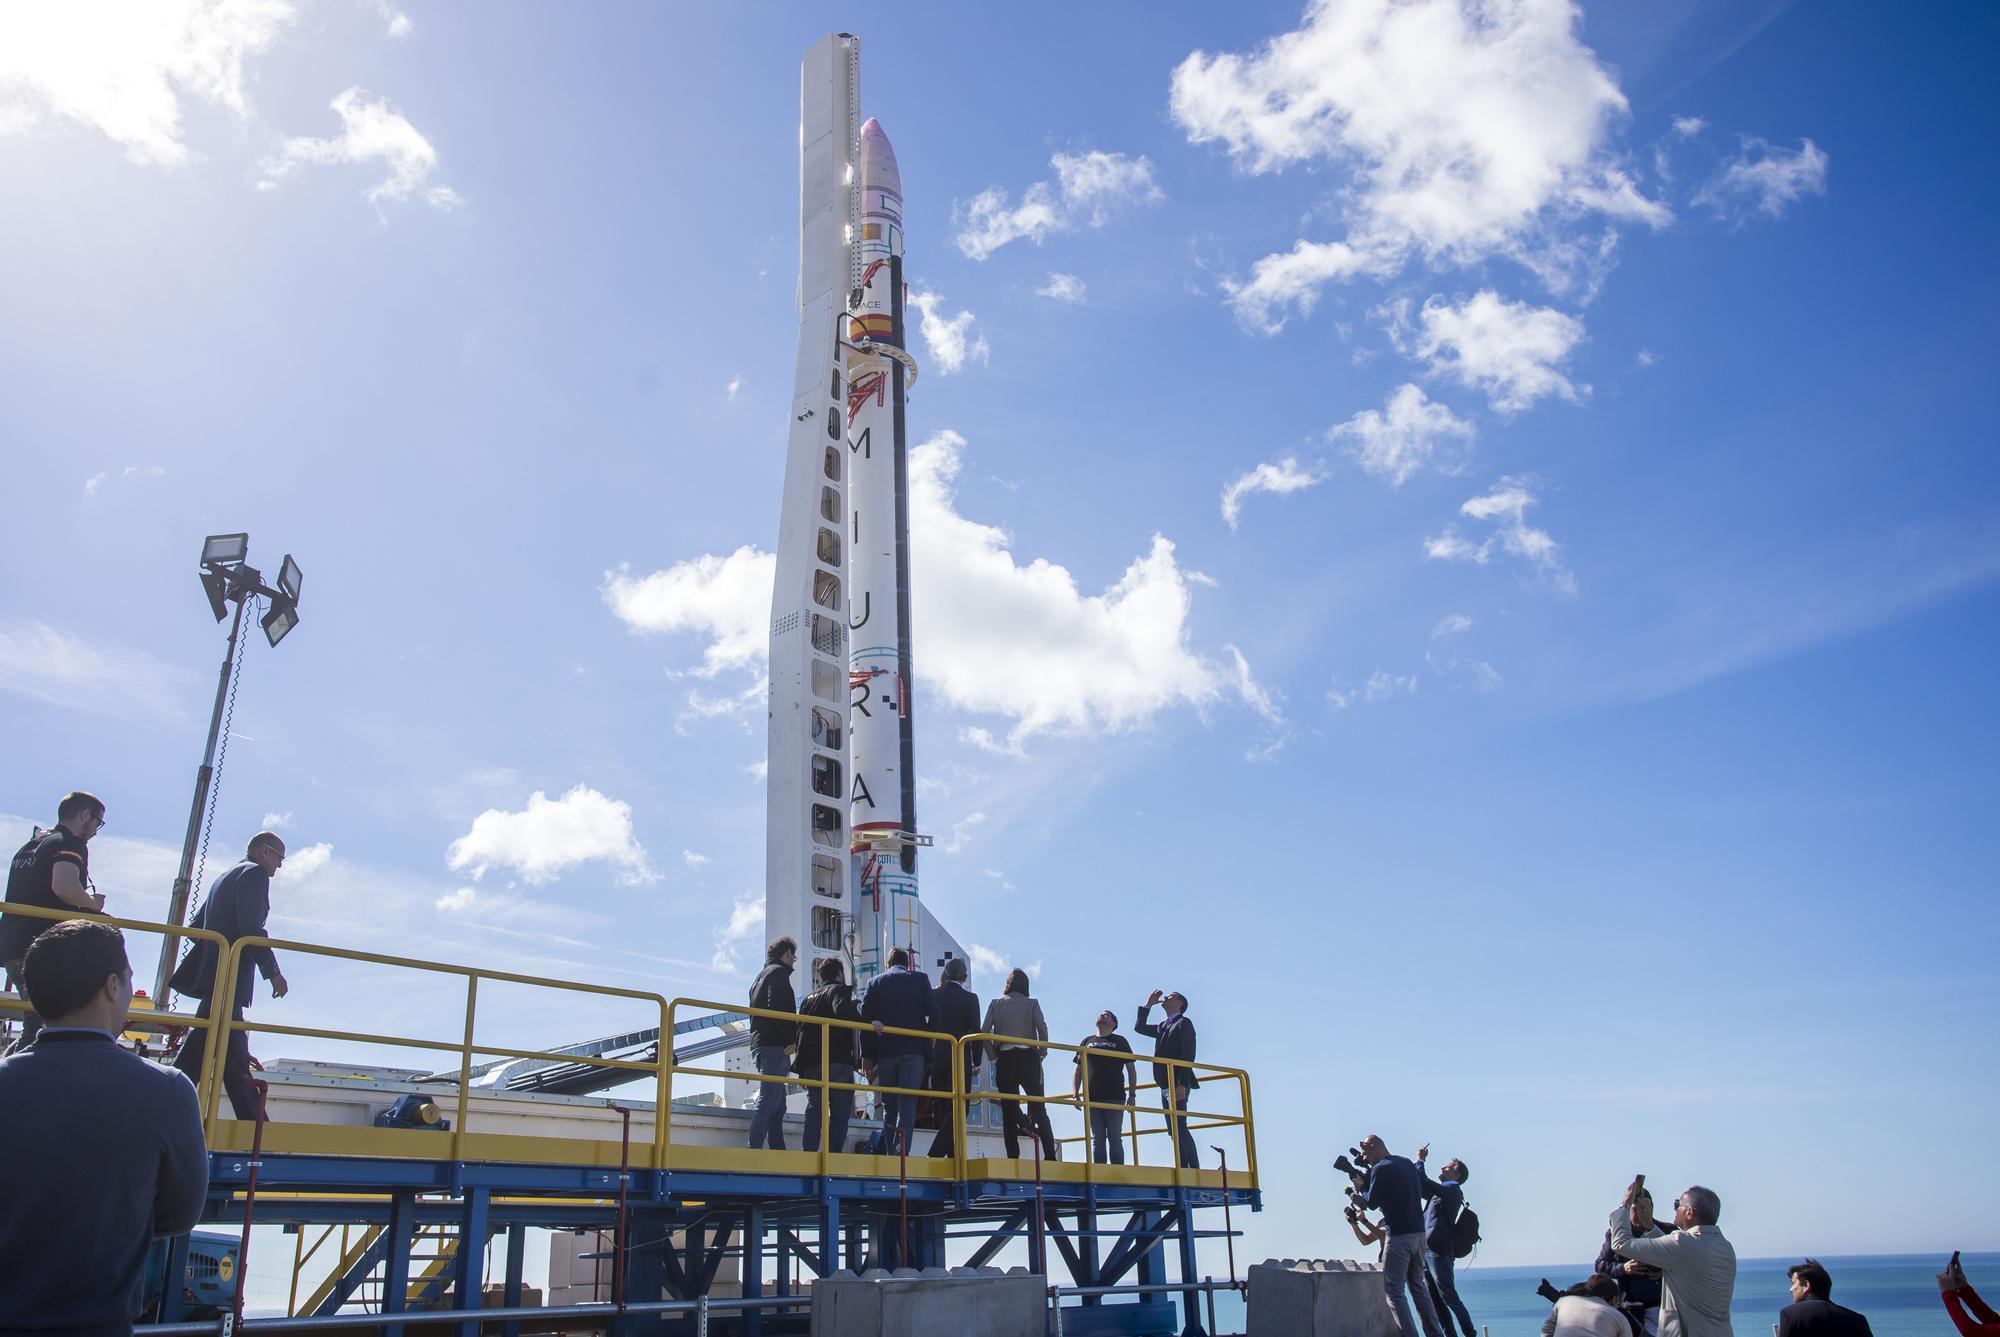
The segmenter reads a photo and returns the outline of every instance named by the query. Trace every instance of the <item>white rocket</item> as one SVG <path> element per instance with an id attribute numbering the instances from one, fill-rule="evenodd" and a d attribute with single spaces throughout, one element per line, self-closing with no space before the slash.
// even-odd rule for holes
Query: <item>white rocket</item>
<path id="1" fill-rule="evenodd" d="M 767 931 L 799 941 L 798 993 L 809 991 L 820 958 L 839 956 L 850 980 L 863 985 L 884 967 L 889 949 L 904 946 L 935 983 L 944 961 L 965 953 L 918 898 L 917 851 L 930 841 L 916 833 L 905 400 L 918 368 L 904 348 L 902 185 L 894 152 L 876 120 L 859 125 L 859 42 L 840 33 L 815 44 L 802 62 L 799 338 L 772 607 L 767 790 Z"/>

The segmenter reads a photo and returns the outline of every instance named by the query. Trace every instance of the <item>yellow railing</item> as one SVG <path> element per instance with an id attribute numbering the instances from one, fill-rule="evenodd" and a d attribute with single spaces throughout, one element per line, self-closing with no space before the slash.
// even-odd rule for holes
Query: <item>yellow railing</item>
<path id="1" fill-rule="evenodd" d="M 652 1079 L 655 1109 L 650 1144 L 632 1148 L 632 1168 L 668 1169 L 698 1144 L 673 1141 L 674 1081 L 683 1077 L 731 1079 L 817 1088 L 818 1148 L 812 1153 L 700 1146 L 703 1168 L 829 1173 L 884 1173 L 893 1170 L 895 1158 L 843 1153 L 830 1145 L 832 1094 L 838 1091 L 945 1100 L 955 1142 L 952 1158 L 913 1157 L 904 1170 L 914 1178 L 967 1177 L 968 1173 L 1003 1175 L 1026 1172 L 1018 1161 L 993 1170 L 968 1153 L 967 1110 L 977 1100 L 1032 1101 L 1078 1109 L 1087 1124 L 1091 1109 L 1121 1109 L 1132 1117 L 1133 1165 L 1120 1167 L 1081 1162 L 1048 1162 L 1040 1171 L 1050 1179 L 1154 1184 L 1160 1171 L 1171 1170 L 1170 1183 L 1211 1186 L 1211 1172 L 1173 1166 L 1176 1122 L 1196 1128 L 1241 1128 L 1247 1163 L 1231 1175 L 1231 1183 L 1254 1187 L 1257 1169 L 1249 1077 L 1242 1069 L 1185 1060 L 1135 1056 L 1133 1063 L 1153 1063 L 1197 1075 L 1207 1089 L 1232 1086 L 1240 1100 L 1237 1114 L 1090 1101 L 1088 1061 L 1083 1064 L 1083 1090 L 1077 1095 L 1036 1096 L 967 1090 L 964 1060 L 969 1048 L 1006 1043 L 1101 1058 L 1104 1050 L 983 1033 L 963 1037 L 757 1008 L 739 1003 L 682 997 L 435 962 L 297 941 L 258 937 L 241 939 L 228 947 L 211 992 L 216 999 L 232 999 L 246 953 L 257 948 L 461 977 L 465 982 L 464 1022 L 457 1039 L 404 1036 L 236 1019 L 226 1007 L 212 1024 L 193 1017 L 188 1023 L 216 1027 L 198 1088 L 211 1146 L 228 1134 L 219 1112 L 222 1088 L 218 1058 L 233 1031 L 430 1050 L 458 1055 L 458 1092 L 448 1145 L 450 1160 L 466 1159 L 472 1068 L 477 1057 L 543 1060 L 623 1071 Z M 658 1013 L 660 1044 L 652 1061 L 614 1059 L 480 1042 L 475 1031 L 481 982 L 512 984 L 643 1002 Z M 672 1048 L 675 1021 L 685 1008 L 819 1028 L 821 1061 L 818 1075 L 769 1074 L 675 1063 Z M 952 1078 L 946 1091 L 835 1080 L 827 1056 L 836 1031 L 904 1036 L 949 1048 Z M 1151 1167 L 1138 1164 L 1142 1138 L 1167 1133 L 1167 1165 Z M 1163 1121 L 1160 1128 L 1139 1129 L 1139 1117 L 1149 1113 Z M 185 935 L 215 937 L 196 930 L 177 930 Z M 399 1140 L 396 1155 L 410 1144 Z"/>
<path id="2" fill-rule="evenodd" d="M 86 919 L 120 929 L 163 936 L 161 953 L 172 953 L 176 940 L 184 938 L 215 943 L 220 952 L 228 952 L 229 944 L 221 934 L 204 929 L 173 926 L 158 922 L 128 919 L 78 910 L 59 910 L 9 902 L 5 906 L 5 915 L 50 920 Z M 149 1000 L 155 1005 L 151 1009 L 128 1008 L 126 1023 L 141 1022 L 149 1029 L 188 1027 L 209 1031 L 217 1025 L 212 1018 L 156 1010 L 164 1000 Z M 219 1073 L 218 1044 L 206 1046 L 197 1090 L 203 1089 L 203 1083 L 213 1083 Z M 24 996 L 17 998 L 0 997 L 0 1011 L 25 1014 L 34 1010 L 26 996 L 25 981 L 17 981 Z"/>

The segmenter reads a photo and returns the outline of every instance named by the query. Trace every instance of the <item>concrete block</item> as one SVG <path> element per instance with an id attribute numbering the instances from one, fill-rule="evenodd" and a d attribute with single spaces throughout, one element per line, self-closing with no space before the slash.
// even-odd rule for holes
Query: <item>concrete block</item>
<path id="1" fill-rule="evenodd" d="M 907 1337 L 911 1334 L 946 1333 L 954 1337 L 1044 1337 L 1047 1327 L 1046 1279 L 1021 1267 L 1002 1275 L 994 1268 L 900 1269 L 893 1274 L 876 1269 L 861 1275 L 841 1272 L 817 1282 L 811 1289 L 811 1334 L 815 1337 Z"/>
<path id="2" fill-rule="evenodd" d="M 1398 1337 L 1395 1320 L 1386 1298 L 1380 1265 L 1341 1260 L 1273 1260 L 1250 1268 L 1247 1297 L 1247 1337 Z"/>

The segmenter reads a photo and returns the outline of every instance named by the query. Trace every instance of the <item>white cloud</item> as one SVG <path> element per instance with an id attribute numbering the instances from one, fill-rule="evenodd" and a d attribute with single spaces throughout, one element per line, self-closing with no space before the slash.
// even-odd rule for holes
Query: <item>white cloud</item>
<path id="1" fill-rule="evenodd" d="M 912 449 L 909 456 L 911 542 L 925 578 L 913 587 L 915 623 L 924 628 L 925 650 L 918 662 L 921 685 L 956 710 L 1005 716 L 1014 722 L 1003 751 L 1038 733 L 1085 734 L 1133 729 L 1176 705 L 1202 708 L 1231 697 L 1250 701 L 1237 670 L 1193 651 L 1188 644 L 1192 590 L 1207 579 L 1178 565 L 1173 543 L 1160 534 L 1103 593 L 1084 594 L 1067 568 L 1040 557 L 1022 565 L 1006 532 L 958 513 L 955 492 L 966 442 L 947 429 Z M 622 570 L 607 575 L 603 596 L 617 615 L 639 631 L 689 631 L 707 635 L 703 674 L 731 668 L 762 671 L 768 647 L 766 631 L 774 558 L 747 546 L 726 559 L 707 555 L 639 579 Z"/>
<path id="2" fill-rule="evenodd" d="M 649 634 L 692 632 L 709 638 L 699 675 L 710 677 L 725 669 L 761 666 L 768 656 L 770 602 L 775 578 L 775 556 L 745 545 L 726 557 L 705 555 L 635 579 L 624 565 L 606 574 L 600 593 L 617 617 L 634 631 Z"/>
<path id="3" fill-rule="evenodd" d="M 197 675 L 142 652 L 115 646 L 93 645 L 39 620 L 0 622 L 0 688 L 40 702 L 122 721 L 176 722 L 186 717 L 185 704 L 198 681 Z"/>
<path id="4" fill-rule="evenodd" d="M 1449 525 L 1440 536 L 1425 540 L 1425 555 L 1431 559 L 1487 564 L 1497 550 L 1521 559 L 1560 594 L 1568 595 L 1576 593 L 1576 579 L 1561 561 L 1560 547 L 1547 531 L 1526 524 L 1526 509 L 1538 503 L 1528 479 L 1509 477 L 1501 479 L 1490 493 L 1467 500 L 1460 508 L 1461 515 L 1495 525 L 1494 533 L 1476 543 L 1462 536 L 1456 525 Z"/>
<path id="5" fill-rule="evenodd" d="M 1706 127 L 1706 122 L 1701 116 L 1678 116 L 1672 120 L 1673 133 L 1682 138 L 1691 138 L 1701 133 Z"/>
<path id="6" fill-rule="evenodd" d="M 414 28 L 409 16 L 395 8 L 385 0 L 370 0 L 370 6 L 386 24 L 386 32 L 389 37 L 400 40 L 408 37 Z"/>
<path id="7" fill-rule="evenodd" d="M 332 859 L 333 849 L 328 842 L 318 842 L 299 849 L 288 851 L 283 871 L 288 883 L 294 883 L 313 876 L 326 868 Z"/>
<path id="8" fill-rule="evenodd" d="M 384 99 L 374 99 L 358 87 L 350 87 L 334 98 L 330 105 L 342 122 L 342 133 L 335 138 L 320 139 L 307 137 L 287 139 L 276 156 L 265 161 L 259 189 L 269 189 L 298 172 L 305 164 L 382 163 L 390 174 L 365 194 L 380 215 L 386 218 L 385 204 L 402 202 L 414 196 L 438 209 L 452 209 L 463 202 L 449 186 L 425 184 L 439 161 L 433 144 Z"/>
<path id="9" fill-rule="evenodd" d="M 1328 432 L 1328 443 L 1345 443 L 1347 450 L 1366 471 L 1396 487 L 1427 466 L 1447 475 L 1461 472 L 1476 435 L 1473 424 L 1456 416 L 1445 405 L 1431 401 L 1417 385 L 1405 383 L 1392 393 L 1382 410 L 1363 410 Z"/>
<path id="10" fill-rule="evenodd" d="M 735 401 L 745 384 L 745 377 L 739 373 L 730 378 L 726 387 L 726 399 L 731 402 Z"/>
<path id="11" fill-rule="evenodd" d="M 1444 637 L 1462 634 L 1472 629 L 1475 624 L 1473 619 L 1463 613 L 1452 613 L 1439 620 L 1433 627 L 1429 636 L 1434 640 Z"/>
<path id="12" fill-rule="evenodd" d="M 109 473 L 99 472 L 86 480 L 83 486 L 83 490 L 86 497 L 94 497 L 109 478 Z"/>
<path id="13" fill-rule="evenodd" d="M 998 951 L 980 943 L 967 943 L 967 950 L 971 968 L 975 976 L 989 977 L 997 983 L 1016 967 L 1016 963 Z M 1031 979 L 1038 979 L 1042 971 L 1042 964 L 1039 960 L 1034 963 L 1020 966 Z"/>
<path id="14" fill-rule="evenodd" d="M 1075 275 L 1052 271 L 1048 275 L 1046 284 L 1036 290 L 1038 295 L 1069 304 L 1084 304 L 1087 290 L 1084 282 Z"/>
<path id="15" fill-rule="evenodd" d="M 1363 698 L 1370 703 L 1376 703 L 1390 699 L 1399 694 L 1412 695 L 1417 691 L 1417 678 L 1413 675 L 1396 675 L 1379 670 L 1372 674 L 1363 689 Z"/>
<path id="16" fill-rule="evenodd" d="M 762 893 L 747 889 L 735 898 L 728 919 L 715 930 L 711 967 L 720 972 L 735 973 L 741 969 L 744 952 L 757 946 L 766 921 L 765 901 Z"/>
<path id="17" fill-rule="evenodd" d="M 449 914 L 463 913 L 474 908 L 479 900 L 477 888 L 469 886 L 460 886 L 437 897 L 434 901 L 434 907 L 441 912 Z"/>
<path id="18" fill-rule="evenodd" d="M 66 123 L 98 131 L 125 148 L 127 158 L 139 165 L 177 167 L 197 157 L 184 142 L 182 119 L 184 98 L 222 108 L 241 121 L 248 117 L 245 66 L 270 48 L 297 14 L 289 0 L 131 0 L 127 3 L 65 3 L 0 5 L 0 134 L 44 132 Z"/>
<path id="19" fill-rule="evenodd" d="M 1232 298 L 1246 322 L 1269 329 L 1286 305 L 1309 309 L 1311 293 L 1328 280 L 1394 270 L 1413 252 L 1434 263 L 1471 264 L 1495 255 L 1514 258 L 1560 289 L 1601 259 L 1606 243 L 1580 240 L 1579 232 L 1595 222 L 1665 224 L 1669 210 L 1642 195 L 1607 143 L 1628 107 L 1614 80 L 1577 36 L 1578 8 L 1569 0 L 1513 0 L 1470 6 L 1459 0 L 1311 0 L 1301 25 L 1248 54 L 1194 52 L 1173 72 L 1170 111 L 1193 143 L 1219 142 L 1252 174 L 1324 162 L 1351 173 L 1345 244 L 1303 243 L 1288 256 L 1270 256 Z"/>
<path id="20" fill-rule="evenodd" d="M 1650 367 L 1656 364 L 1658 360 L 1657 355 L 1648 349 L 1640 349 L 1635 356 L 1635 364 L 1642 368 Z"/>
<path id="21" fill-rule="evenodd" d="M 260 829 L 276 832 L 281 832 L 291 828 L 294 823 L 294 814 L 290 811 L 267 811 L 263 816 Z"/>
<path id="22" fill-rule="evenodd" d="M 980 875 L 994 881 L 999 884 L 999 890 L 1003 892 L 1011 892 L 1016 888 L 1002 871 L 991 867 L 978 870 Z"/>
<path id="23" fill-rule="evenodd" d="M 768 759 L 760 759 L 745 765 L 741 769 L 755 781 L 761 783 L 765 782 L 768 777 Z"/>
<path id="24" fill-rule="evenodd" d="M 1392 249 L 1344 242 L 1317 242 L 1301 239 L 1290 252 L 1268 255 L 1253 264 L 1250 281 L 1244 283 L 1226 279 L 1221 283 L 1238 318 L 1247 327 L 1272 336 L 1284 328 L 1289 310 L 1295 306 L 1301 315 L 1309 314 L 1317 303 L 1320 290 L 1327 282 L 1365 275 L 1388 277 L 1401 265 L 1401 255 Z"/>
<path id="25" fill-rule="evenodd" d="M 1415 339 L 1415 355 L 1428 360 L 1431 372 L 1449 376 L 1469 388 L 1483 390 L 1495 410 L 1508 414 L 1526 409 L 1538 399 L 1552 394 L 1580 403 L 1579 389 L 1557 369 L 1584 338 L 1583 322 L 1558 310 L 1505 301 L 1493 290 L 1484 290 L 1454 307 L 1435 297 L 1425 302 L 1420 314 L 1422 329 Z"/>
<path id="26" fill-rule="evenodd" d="M 1147 158 L 1093 150 L 1080 154 L 1057 153 L 1050 158 L 1057 180 L 1035 182 L 1022 193 L 1019 204 L 1010 204 L 1006 190 L 990 186 L 954 212 L 958 230 L 953 240 L 964 254 L 979 262 L 1013 241 L 1027 239 L 1039 244 L 1045 236 L 1084 225 L 1102 227 L 1116 208 L 1129 203 L 1154 203 L 1163 197 L 1153 177 L 1153 166 Z"/>
<path id="27" fill-rule="evenodd" d="M 684 864 L 691 869 L 700 868 L 712 862 L 709 856 L 690 850 L 684 850 L 682 856 Z"/>
<path id="28" fill-rule="evenodd" d="M 685 735 L 688 723 L 698 720 L 733 720 L 747 732 L 751 730 L 752 722 L 768 708 L 768 679 L 761 677 L 738 692 L 712 696 L 695 687 L 688 691 L 684 708 L 675 718 L 675 731 Z"/>
<path id="29" fill-rule="evenodd" d="M 942 313 L 943 298 L 935 292 L 911 291 L 907 302 L 921 313 L 920 330 L 930 359 L 941 375 L 950 375 L 960 370 L 970 361 L 987 364 L 990 351 L 984 334 L 973 334 L 974 314 L 967 309 L 949 317 Z"/>
<path id="30" fill-rule="evenodd" d="M 123 468 L 116 477 L 121 481 L 156 478 L 164 476 L 166 472 L 164 467 L 156 465 L 131 465 Z M 113 477 L 107 470 L 96 474 L 85 481 L 83 489 L 86 497 L 95 497 Z"/>
<path id="31" fill-rule="evenodd" d="M 973 837 L 974 831 L 989 820 L 984 812 L 973 812 L 952 824 L 950 834 L 944 843 L 939 847 L 942 853 L 955 854 L 963 850 Z"/>
<path id="32" fill-rule="evenodd" d="M 1289 456 L 1276 463 L 1264 463 L 1230 481 L 1221 492 L 1221 513 L 1232 532 L 1237 529 L 1244 500 L 1251 495 L 1261 493 L 1287 495 L 1314 486 L 1323 481 L 1326 475 L 1324 470 L 1316 461 L 1303 466 L 1295 458 Z"/>
<path id="33" fill-rule="evenodd" d="M 1735 217 L 1751 207 L 1772 218 L 1780 217 L 1788 206 L 1808 194 L 1824 195 L 1829 157 L 1810 139 L 1804 139 L 1795 153 L 1753 137 L 1744 139 L 1739 155 L 1725 164 L 1696 194 L 1693 203 L 1711 207 L 1718 215 Z"/>
<path id="34" fill-rule="evenodd" d="M 655 877 L 634 834 L 630 806 L 580 783 L 554 801 L 539 790 L 531 794 L 524 809 L 515 813 L 490 808 L 475 819 L 468 833 L 449 846 L 448 865 L 453 871 L 468 871 L 476 882 L 492 867 L 511 869 L 530 885 L 546 882 L 583 863 L 600 860 L 617 868 L 620 881 L 632 885 Z"/>
<path id="35" fill-rule="evenodd" d="M 1018 739 L 999 739 L 987 728 L 976 726 L 966 726 L 960 730 L 960 740 L 978 749 L 995 755 L 1011 757 L 1016 759 L 1025 758 L 1027 754 Z M 924 780 L 920 777 L 919 786 L 923 786 Z"/>

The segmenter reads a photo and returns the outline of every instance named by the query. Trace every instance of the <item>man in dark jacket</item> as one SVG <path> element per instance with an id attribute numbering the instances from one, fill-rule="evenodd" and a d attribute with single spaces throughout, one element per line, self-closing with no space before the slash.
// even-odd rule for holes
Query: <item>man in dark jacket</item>
<path id="1" fill-rule="evenodd" d="M 105 898 L 92 890 L 88 869 L 88 842 L 105 823 L 105 804 L 94 795 L 77 790 L 59 800 L 57 826 L 37 830 L 17 852 L 10 865 L 5 894 L 8 903 L 61 911 L 102 912 Z M 22 994 L 21 965 L 27 949 L 37 936 L 58 921 L 46 918 L 0 914 L 0 962 Z M 22 1028 L 12 1051 L 22 1052 L 33 1042 L 42 1020 L 32 1009 L 22 1014 Z"/>
<path id="2" fill-rule="evenodd" d="M 981 1012 L 978 998 L 964 983 L 969 973 L 965 959 L 952 956 L 942 967 L 943 981 L 933 994 L 934 1028 L 959 1038 L 976 1032 L 979 1028 Z M 955 1118 L 949 1094 L 952 1089 L 951 1046 L 941 1040 L 934 1044 L 928 1067 L 930 1088 L 947 1094 L 937 1105 L 941 1119 L 927 1155 L 934 1157 L 952 1156 L 955 1150 Z M 963 1090 L 970 1093 L 981 1061 L 980 1045 L 963 1046 Z"/>
<path id="3" fill-rule="evenodd" d="M 141 1308 L 147 1260 L 154 1238 L 186 1233 L 198 1220 L 207 1191 L 208 1161 L 195 1091 L 181 1074 L 166 1071 L 119 1047 L 114 1037 L 125 1025 L 134 989 L 121 932 L 102 922 L 71 919 L 38 934 L 23 963 L 26 987 L 45 1024 L 33 1046 L 0 1062 L 0 1145 L 9 1148 L 0 1239 L 0 1332 L 130 1333 Z"/>
<path id="4" fill-rule="evenodd" d="M 1421 1176 L 1413 1162 L 1389 1152 L 1382 1138 L 1371 1133 L 1359 1146 L 1368 1168 L 1358 1203 L 1382 1211 L 1388 1236 L 1383 1255 L 1385 1290 L 1401 1337 L 1417 1337 L 1416 1324 L 1410 1313 L 1413 1300 L 1425 1337 L 1446 1337 L 1428 1293 L 1423 1262 L 1425 1217 L 1421 1204 Z"/>
<path id="5" fill-rule="evenodd" d="M 816 970 L 818 985 L 800 1004 L 792 1073 L 802 1078 L 852 1084 L 864 1058 L 861 1036 L 874 1040 L 873 1032 L 816 1023 L 815 1018 L 861 1023 L 840 958 L 828 956 L 821 959 Z M 842 1153 L 856 1095 L 852 1089 L 830 1089 L 826 1099 L 827 1150 Z M 820 1150 L 821 1119 L 821 1087 L 808 1085 L 801 1148 L 809 1153 Z"/>
<path id="6" fill-rule="evenodd" d="M 798 1005 L 790 979 L 797 957 L 796 941 L 789 936 L 777 938 L 767 946 L 766 963 L 753 984 L 749 997 L 750 1007 L 795 1014 Z M 750 1023 L 753 1062 L 759 1074 L 781 1077 L 789 1072 L 791 1054 L 796 1050 L 797 1022 L 775 1017 L 752 1016 Z M 753 1148 L 785 1149 L 783 1130 L 787 1088 L 783 1081 L 758 1082 L 758 1100 L 750 1123 L 748 1145 Z"/>
<path id="7" fill-rule="evenodd" d="M 1657 1334 L 1662 1293 L 1662 1275 L 1658 1268 L 1630 1259 L 1614 1248 L 1608 1229 L 1595 1264 L 1595 1272 L 1610 1276 L 1621 1288 L 1623 1299 L 1620 1306 L 1633 1327 L 1635 1337 Z M 1649 1191 L 1642 1188 L 1627 1209 L 1630 1229 L 1636 1238 L 1661 1238 L 1668 1232 L 1654 1218 L 1654 1201 Z"/>
<path id="8" fill-rule="evenodd" d="M 1155 1058 L 1191 1061 L 1196 1058 L 1196 1035 L 1193 1023 L 1187 1016 L 1187 1000 L 1179 991 L 1165 994 L 1156 988 L 1140 1007 L 1134 1028 L 1137 1033 L 1155 1039 Z M 1163 1106 L 1169 1111 L 1168 1119 L 1175 1126 L 1177 1163 L 1184 1168 L 1198 1167 L 1196 1148 L 1185 1117 L 1192 1089 L 1199 1085 L 1191 1068 L 1175 1067 L 1156 1062 L 1152 1066 L 1153 1080 L 1162 1093 Z M 1150 1007 L 1164 1004 L 1166 1015 L 1158 1025 L 1146 1021 Z"/>
<path id="9" fill-rule="evenodd" d="M 926 1061 L 932 1042 L 924 1038 L 883 1033 L 886 1026 L 914 1030 L 932 1030 L 936 1019 L 933 991 L 925 975 L 909 970 L 909 952 L 899 946 L 888 955 L 889 968 L 871 982 L 861 1002 L 861 1016 L 873 1024 L 878 1037 L 877 1086 L 889 1088 L 921 1088 L 924 1084 Z M 917 1096 L 889 1093 L 883 1096 L 885 1109 L 883 1129 L 887 1137 L 881 1148 L 886 1155 L 908 1150 L 914 1128 Z"/>
<path id="10" fill-rule="evenodd" d="M 1439 1181 L 1430 1180 L 1425 1170 L 1429 1146 L 1420 1147 L 1414 1164 L 1418 1173 L 1421 1196 L 1425 1204 L 1424 1229 L 1430 1283 L 1434 1305 L 1448 1337 L 1455 1317 L 1464 1337 L 1478 1337 L 1478 1332 L 1455 1286 L 1456 1251 L 1453 1227 L 1464 1204 L 1462 1186 L 1469 1174 L 1462 1160 L 1454 1159 L 1442 1166 Z"/>
<path id="11" fill-rule="evenodd" d="M 1777 1337 L 1872 1337 L 1872 1329 L 1864 1315 L 1831 1302 L 1831 1276 L 1817 1260 L 1808 1258 L 1788 1269 L 1791 1293 L 1794 1303 L 1781 1310 Z"/>
<path id="12" fill-rule="evenodd" d="M 223 874 L 211 887 L 208 898 L 192 924 L 220 934 L 231 944 L 243 938 L 266 936 L 271 880 L 286 858 L 286 845 L 277 834 L 264 830 L 250 840 L 245 860 Z M 231 1029 L 222 1062 L 222 1079 L 235 1119 L 255 1120 L 258 1100 L 250 1077 L 248 1035 L 240 1029 Z M 200 940 L 173 976 L 172 989 L 200 1001 L 198 1016 L 212 1016 L 220 953 L 214 943 Z M 285 997 L 289 987 L 271 947 L 258 945 L 244 949 L 231 1000 L 232 1019 L 240 1022 L 255 993 L 251 965 L 269 982 L 273 999 Z M 208 1037 L 206 1030 L 189 1029 L 174 1065 L 198 1084 Z"/>

